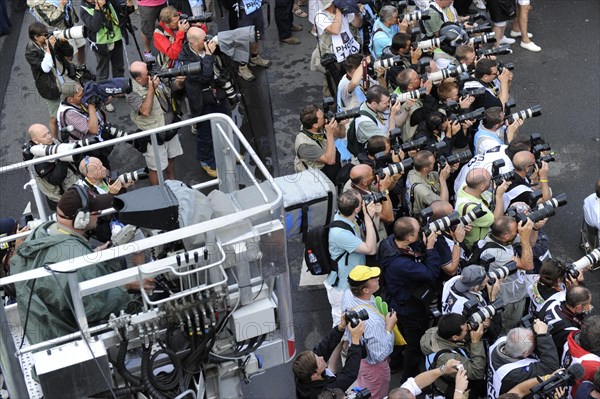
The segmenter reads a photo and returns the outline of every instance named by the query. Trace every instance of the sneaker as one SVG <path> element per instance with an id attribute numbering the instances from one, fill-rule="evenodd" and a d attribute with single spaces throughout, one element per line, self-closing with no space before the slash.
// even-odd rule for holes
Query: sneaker
<path id="1" fill-rule="evenodd" d="M 271 61 L 269 60 L 264 59 L 259 55 L 250 58 L 249 66 L 258 66 L 267 68 L 271 65 Z"/>
<path id="2" fill-rule="evenodd" d="M 292 24 L 291 29 L 292 32 L 298 32 L 303 30 L 303 26 L 301 25 Z"/>
<path id="3" fill-rule="evenodd" d="M 520 46 L 523 48 L 533 52 L 537 52 L 541 51 L 541 47 L 537 46 L 534 42 L 530 42 L 526 43 L 521 41 Z"/>
<path id="4" fill-rule="evenodd" d="M 209 176 L 213 178 L 217 178 L 218 176 L 218 174 L 216 170 L 211 167 L 207 165 L 203 166 L 202 167 L 202 168 L 206 173 Z"/>
<path id="5" fill-rule="evenodd" d="M 485 1 L 481 0 L 475 0 L 474 3 L 476 8 L 482 10 L 486 10 L 486 6 Z"/>
<path id="6" fill-rule="evenodd" d="M 114 106 L 110 103 L 105 105 L 105 110 L 108 112 L 114 112 L 115 110 Z"/>
<path id="7" fill-rule="evenodd" d="M 248 67 L 248 65 L 240 65 L 239 69 L 238 70 L 238 75 L 247 81 L 252 81 L 256 78 L 255 77 Z"/>
<path id="8" fill-rule="evenodd" d="M 150 62 L 151 62 L 155 61 L 155 57 L 150 52 L 146 52 L 145 51 L 144 56 L 145 61 Z"/>
<path id="9" fill-rule="evenodd" d="M 298 38 L 291 36 L 288 38 L 284 39 L 280 39 L 280 42 L 292 45 L 297 45 L 301 43 L 301 42 Z"/>
<path id="10" fill-rule="evenodd" d="M 499 42 L 500 45 L 509 44 L 513 44 L 517 41 L 516 40 L 511 38 L 507 38 L 505 35 Z"/>
<path id="11" fill-rule="evenodd" d="M 510 36 L 514 38 L 518 38 L 522 36 L 522 34 L 519 30 L 519 32 L 511 31 L 510 34 Z M 530 33 L 528 33 L 528 37 L 531 38 L 534 36 Z"/>

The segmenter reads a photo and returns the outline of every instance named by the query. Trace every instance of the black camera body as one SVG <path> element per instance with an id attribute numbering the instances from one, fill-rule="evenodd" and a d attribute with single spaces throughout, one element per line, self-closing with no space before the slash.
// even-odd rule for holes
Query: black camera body
<path id="1" fill-rule="evenodd" d="M 405 152 L 410 151 L 417 151 L 427 147 L 427 139 L 426 137 L 422 137 L 418 139 L 417 139 L 404 143 L 400 145 L 400 149 Z"/>
<path id="2" fill-rule="evenodd" d="M 369 315 L 366 309 L 361 309 L 357 310 L 345 310 L 344 314 L 346 321 L 350 326 L 354 328 L 358 325 L 360 320 L 367 320 L 369 319 Z"/>
<path id="3" fill-rule="evenodd" d="M 375 204 L 380 203 L 387 201 L 387 189 L 386 191 L 382 193 L 380 192 L 376 192 L 364 195 L 362 197 L 365 204 L 370 204 L 368 203 L 374 202 Z"/>
<path id="4" fill-rule="evenodd" d="M 443 169 L 447 165 L 454 165 L 458 163 L 465 163 L 469 161 L 472 157 L 472 153 L 469 149 L 467 150 L 461 151 L 448 156 L 440 155 L 437 156 L 437 161 L 439 165 L 440 169 Z"/>
<path id="5" fill-rule="evenodd" d="M 481 107 L 473 111 L 466 113 L 458 115 L 456 114 L 451 114 L 448 119 L 452 122 L 456 122 L 455 121 L 460 123 L 464 122 L 468 120 L 482 120 L 485 116 L 485 108 Z"/>
<path id="6" fill-rule="evenodd" d="M 348 110 L 335 113 L 331 111 L 327 112 L 325 116 L 327 120 L 328 121 L 332 121 L 330 120 L 334 119 L 338 122 L 348 119 L 356 118 L 356 117 L 360 116 L 360 107 L 355 107 L 357 108 L 348 109 Z"/>
<path id="7" fill-rule="evenodd" d="M 96 81 L 96 76 L 88 69 L 86 65 L 79 65 L 71 63 L 66 63 L 65 68 L 67 75 L 70 79 L 78 81 L 80 84 L 85 85 L 86 82 L 91 81 Z"/>
<path id="8" fill-rule="evenodd" d="M 202 15 L 194 16 L 189 16 L 185 14 L 180 14 L 180 19 L 185 21 L 189 23 L 189 24 L 200 23 L 208 23 L 213 21 L 213 15 L 211 12 L 207 12 Z"/>

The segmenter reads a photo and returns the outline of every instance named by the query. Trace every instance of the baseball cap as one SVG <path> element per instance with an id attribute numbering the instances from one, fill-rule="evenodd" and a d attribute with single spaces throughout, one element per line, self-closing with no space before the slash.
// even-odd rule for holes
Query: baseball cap
<path id="1" fill-rule="evenodd" d="M 15 219 L 7 217 L 0 217 L 0 236 L 6 235 L 10 235 L 15 234 L 17 226 L 17 223 Z"/>
<path id="2" fill-rule="evenodd" d="M 381 271 L 379 267 L 371 267 L 362 265 L 358 265 L 351 270 L 348 277 L 348 282 L 350 286 L 358 286 L 362 284 L 366 281 L 372 278 L 380 276 Z"/>
<path id="3" fill-rule="evenodd" d="M 69 97 L 71 97 L 76 94 L 79 90 L 81 86 L 79 83 L 73 82 L 68 82 L 61 86 L 61 100 L 65 100 Z"/>
<path id="4" fill-rule="evenodd" d="M 57 205 L 61 212 L 61 215 L 68 219 L 74 219 L 77 214 L 77 211 L 82 208 L 82 204 L 79 192 L 75 189 L 71 188 L 62 195 Z M 98 211 L 112 207 L 113 196 L 109 194 L 105 194 L 93 196 L 86 190 L 88 198 L 88 208 L 90 212 Z"/>
<path id="5" fill-rule="evenodd" d="M 460 279 L 456 281 L 454 287 L 456 291 L 463 292 L 467 292 L 472 288 L 481 284 L 485 279 L 486 275 L 486 271 L 482 266 L 476 265 L 472 265 L 467 267 L 462 270 Z"/>

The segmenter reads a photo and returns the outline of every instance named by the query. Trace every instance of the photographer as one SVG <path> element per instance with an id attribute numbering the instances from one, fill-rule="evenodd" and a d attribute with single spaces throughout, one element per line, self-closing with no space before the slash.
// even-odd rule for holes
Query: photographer
<path id="1" fill-rule="evenodd" d="M 577 396 L 579 385 L 583 380 L 591 381 L 596 371 L 600 369 L 600 334 L 597 333 L 600 331 L 600 315 L 595 315 L 586 318 L 582 326 L 580 331 L 571 332 L 567 339 L 568 351 L 564 357 L 565 365 L 573 363 L 580 363 L 584 368 L 585 373 L 582 378 L 575 383 L 571 392 L 573 396 Z"/>
<path id="2" fill-rule="evenodd" d="M 471 105 L 476 98 L 473 96 L 460 97 L 459 85 L 455 81 L 445 80 L 438 85 L 437 90 L 439 101 L 439 111 L 447 115 L 452 112 L 458 111 L 461 112 L 469 112 L 471 109 Z M 458 105 L 459 109 L 455 109 L 456 105 Z M 464 129 L 466 133 L 468 129 Z"/>
<path id="3" fill-rule="evenodd" d="M 58 128 L 56 116 L 60 103 L 60 90 L 55 72 L 53 68 L 54 64 L 52 58 L 52 48 L 56 42 L 56 37 L 52 36 L 48 36 L 48 29 L 42 22 L 33 22 L 28 29 L 28 35 L 30 40 L 26 46 L 25 57 L 31 68 L 37 91 L 46 102 L 49 115 L 49 125 L 52 138 L 58 138 Z"/>
<path id="4" fill-rule="evenodd" d="M 148 130 L 161 127 L 172 122 L 174 117 L 171 102 L 164 93 L 167 89 L 158 77 L 150 77 L 146 63 L 137 60 L 131 66 L 129 71 L 133 79 L 132 92 L 126 96 L 127 101 L 132 108 L 131 118 L 140 131 Z M 176 130 L 164 132 L 156 135 L 159 146 L 158 150 L 160 159 L 156 159 L 149 137 L 142 141 L 147 143 L 144 148 L 141 142 L 144 157 L 148 168 L 150 185 L 158 185 L 158 172 L 164 171 L 166 180 L 175 180 L 174 159 L 184 153 Z M 160 101 L 159 96 L 163 96 L 163 102 Z"/>
<path id="5" fill-rule="evenodd" d="M 156 60 L 157 64 L 163 69 L 174 67 L 183 47 L 186 33 L 189 29 L 190 25 L 186 20 L 182 20 L 177 10 L 173 6 L 168 6 L 160 9 L 159 19 L 159 23 L 154 31 L 153 35 L 154 45 L 159 53 Z"/>
<path id="6" fill-rule="evenodd" d="M 371 62 L 371 57 L 364 58 L 359 54 L 352 54 L 345 59 L 342 64 L 346 72 L 338 84 L 337 100 L 338 110 L 343 111 L 357 107 L 366 101 L 366 92 L 370 86 L 380 84 L 386 88 L 385 77 L 385 68 L 379 68 L 375 71 L 377 75 L 377 81 L 372 78 L 367 74 L 366 77 L 367 81 L 364 80 L 365 74 L 365 69 Z"/>
<path id="7" fill-rule="evenodd" d="M 340 323 L 336 326 L 316 345 L 312 351 L 308 350 L 300 353 L 293 362 L 292 367 L 295 379 L 296 393 L 296 398 L 315 399 L 323 390 L 338 388 L 345 391 L 353 384 L 359 373 L 362 351 L 360 340 L 365 332 L 366 324 L 361 319 L 356 327 L 348 326 L 345 316 L 342 315 Z M 327 364 L 333 352 L 342 339 L 347 327 L 350 331 L 351 340 L 344 367 L 336 376 L 327 368 Z"/>
<path id="8" fill-rule="evenodd" d="M 82 0 L 81 7 L 81 18 L 89 32 L 89 39 L 92 43 L 92 48 L 96 54 L 97 64 L 97 73 L 99 82 L 105 80 L 109 77 L 109 68 L 112 68 L 112 78 L 123 77 L 125 71 L 123 47 L 123 39 L 127 40 L 127 32 L 124 25 L 124 12 L 131 14 L 134 10 L 132 0 L 126 0 L 126 7 L 121 4 L 119 0 Z M 111 105 L 106 108 L 110 112 L 114 111 L 114 107 Z"/>
<path id="9" fill-rule="evenodd" d="M 536 204 L 531 204 L 531 196 L 533 192 L 533 178 L 537 176 L 539 183 L 539 187 L 542 194 L 541 201 L 549 201 L 552 197 L 551 190 L 548 179 L 549 175 L 549 164 L 543 160 L 541 168 L 538 167 L 535 157 L 530 151 L 519 151 L 513 157 L 512 162 L 514 166 L 514 178 L 503 196 L 503 205 L 505 210 L 513 204 L 517 202 L 524 202 L 533 206 Z"/>
<path id="10" fill-rule="evenodd" d="M 460 275 L 454 277 L 447 281 L 444 285 L 441 301 L 442 305 L 442 313 L 446 314 L 451 313 L 463 314 L 465 304 L 470 300 L 475 300 L 481 308 L 485 306 L 499 298 L 500 280 L 496 280 L 494 284 L 490 284 L 486 271 L 482 266 L 476 265 L 469 265 L 462 270 Z M 491 324 L 487 323 L 486 328 Z"/>
<path id="11" fill-rule="evenodd" d="M 356 312 L 360 311 L 368 313 L 368 318 L 364 320 L 365 330 L 361 342 L 366 351 L 366 357 L 361 360 L 360 369 L 356 384 L 363 388 L 368 388 L 373 398 L 382 398 L 388 393 L 391 376 L 390 372 L 389 359 L 394 347 L 394 337 L 393 330 L 397 320 L 396 312 L 392 310 L 386 315 L 379 313 L 373 294 L 380 290 L 379 279 L 381 271 L 378 267 L 371 267 L 360 265 L 353 268 L 350 272 L 347 279 L 349 287 L 344 293 L 342 300 L 342 310 Z"/>
<path id="12" fill-rule="evenodd" d="M 542 321 L 535 319 L 532 329 L 518 327 L 510 330 L 507 335 L 498 339 L 489 349 L 489 367 L 488 374 L 493 377 L 488 379 L 488 397 L 495 398 L 507 392 L 520 383 L 534 377 L 549 374 L 559 368 L 559 361 L 554 343 L 548 332 L 548 326 Z M 536 357 L 531 356 L 535 353 Z"/>
<path id="13" fill-rule="evenodd" d="M 71 0 L 60 0 L 56 1 L 42 0 L 28 0 L 27 4 L 36 19 L 54 30 L 63 30 L 71 28 L 80 20 L 75 11 L 74 6 Z M 87 42 L 85 38 L 77 38 L 67 40 L 77 56 L 77 61 L 79 65 L 85 64 L 85 46 Z"/>
<path id="14" fill-rule="evenodd" d="M 99 104 L 90 101 L 87 106 L 82 103 L 82 98 L 84 94 L 84 88 L 78 83 L 67 83 L 62 88 L 62 101 L 59 107 L 57 114 L 60 129 L 72 126 L 73 130 L 65 133 L 69 137 L 63 137 L 63 141 L 73 142 L 78 140 L 96 138 L 103 142 L 102 135 L 106 122 L 105 117 L 99 108 Z M 100 149 L 92 151 L 86 154 L 92 155 L 100 159 L 107 168 L 110 168 L 110 163 L 108 157 L 112 151 L 112 147 L 105 147 Z"/>
<path id="15" fill-rule="evenodd" d="M 530 305 L 530 313 L 537 314 L 547 301 L 560 301 L 564 300 L 568 288 L 579 285 L 583 280 L 583 273 L 579 273 L 578 278 L 573 278 L 570 274 L 566 274 L 567 269 L 563 263 L 555 259 L 548 259 L 542 263 L 538 278 L 534 277 L 533 283 L 530 288 L 528 286 L 528 292 L 531 300 Z"/>
<path id="16" fill-rule="evenodd" d="M 420 75 L 413 69 L 409 68 L 400 72 L 396 77 L 396 81 L 397 87 L 394 92 L 396 94 L 407 93 L 422 88 L 426 88 L 426 93 L 415 100 L 410 100 L 403 104 L 401 110 L 402 122 L 398 121 L 396 125 L 402 128 L 402 138 L 404 142 L 412 140 L 418 125 L 421 121 L 425 120 L 427 113 L 434 111 L 438 109 L 438 102 L 436 98 L 430 95 L 434 84 L 429 80 L 423 81 Z"/>
<path id="17" fill-rule="evenodd" d="M 315 105 L 307 105 L 301 111 L 300 118 L 302 129 L 296 136 L 294 147 L 296 155 L 294 161 L 294 166 L 296 173 L 308 169 L 320 169 L 336 186 L 338 182 L 338 174 L 341 168 L 340 155 L 335 146 L 335 138 L 345 137 L 345 129 L 342 124 L 338 124 L 334 117 L 327 121 L 323 112 Z"/>
<path id="18" fill-rule="evenodd" d="M 421 210 L 427 207 L 433 202 L 438 200 L 449 201 L 449 195 L 447 182 L 453 167 L 448 164 L 439 172 L 436 171 L 437 163 L 435 156 L 430 150 L 421 150 L 413 157 L 414 161 L 414 168 L 408 173 L 406 183 L 407 193 L 407 208 L 413 215 L 417 215 Z"/>
<path id="19" fill-rule="evenodd" d="M 72 163 L 63 161 L 59 159 L 53 161 L 41 163 L 34 165 L 35 175 L 36 182 L 40 190 L 44 195 L 51 210 L 56 210 L 56 206 L 62 194 L 67 191 L 69 187 L 76 183 L 78 179 L 76 167 Z M 26 146 L 36 145 L 40 144 L 45 145 L 59 144 L 60 142 L 52 137 L 47 127 L 40 124 L 34 124 L 29 127 L 28 132 L 30 139 Z M 24 160 L 32 159 L 33 157 L 25 146 L 24 155 Z"/>
<path id="20" fill-rule="evenodd" d="M 446 376 L 456 373 L 455 382 L 455 390 L 453 399 L 462 399 L 464 393 L 468 387 L 468 381 L 464 367 L 460 368 L 460 362 L 454 359 L 449 359 L 445 364 L 440 367 L 436 368 L 420 373 L 415 378 L 411 377 L 398 388 L 394 388 L 389 392 L 388 399 L 414 399 L 422 393 L 422 390 L 434 383 L 438 378 Z"/>
<path id="21" fill-rule="evenodd" d="M 502 72 L 499 71 L 497 61 L 489 58 L 484 58 L 476 62 L 474 76 L 475 79 L 465 82 L 464 88 L 471 88 L 484 87 L 486 90 L 485 95 L 476 97 L 471 108 L 476 109 L 482 107 L 487 109 L 493 107 L 498 107 L 503 108 L 509 99 L 509 91 L 512 78 L 512 72 L 507 68 L 503 68 Z"/>
<path id="22" fill-rule="evenodd" d="M 476 154 L 483 154 L 487 151 L 497 146 L 511 143 L 516 135 L 519 128 L 523 123 L 523 119 L 516 119 L 510 124 L 505 124 L 505 114 L 501 108 L 495 106 L 486 109 L 484 118 L 480 123 L 479 127 L 474 137 L 473 145 Z"/>
<path id="23" fill-rule="evenodd" d="M 222 86 L 223 62 L 223 57 L 216 55 L 217 45 L 215 41 L 205 42 L 206 32 L 198 27 L 191 27 L 186 34 L 188 41 L 184 46 L 179 58 L 183 66 L 200 61 L 202 69 L 199 75 L 186 76 L 185 83 L 186 96 L 188 100 L 192 117 L 215 113 L 228 114 L 226 100 L 227 96 Z M 215 178 L 217 175 L 210 121 L 204 121 L 196 125 L 197 136 L 196 134 L 197 157 L 208 176 Z"/>
<path id="24" fill-rule="evenodd" d="M 439 320 L 437 327 L 429 328 L 420 340 L 420 346 L 423 353 L 427 357 L 426 364 L 428 369 L 438 368 L 444 365 L 449 359 L 454 359 L 460 362 L 466 372 L 473 397 L 484 397 L 485 388 L 486 362 L 487 358 L 484 341 L 482 339 L 484 332 L 484 323 L 480 323 L 477 329 L 471 329 L 465 317 L 461 314 L 451 313 L 443 315 Z M 447 398 L 451 398 L 455 390 L 454 381 L 454 375 L 443 376 L 435 381 L 435 391 Z"/>
<path id="25" fill-rule="evenodd" d="M 544 321 L 551 330 L 550 331 L 557 349 L 559 359 L 562 359 L 563 351 L 566 345 L 568 336 L 571 332 L 580 330 L 587 316 L 593 311 L 592 300 L 592 294 L 588 288 L 580 286 L 574 286 L 567 291 L 564 301 L 552 300 L 547 301 L 538 313 L 538 317 Z"/>
<path id="26" fill-rule="evenodd" d="M 375 175 L 372 167 L 366 164 L 354 165 L 350 171 L 350 181 L 345 185 L 344 190 L 353 189 L 357 191 L 362 197 L 374 194 L 383 194 L 385 199 L 381 201 L 382 207 L 380 217 L 381 222 L 391 223 L 395 220 L 392 203 L 389 196 L 389 189 L 393 182 L 392 176 L 387 176 L 380 178 Z M 381 239 L 386 235 L 384 225 L 376 226 L 380 233 L 379 238 Z"/>
<path id="27" fill-rule="evenodd" d="M 386 79 L 394 81 L 399 72 L 412 67 L 416 67 L 417 64 L 422 55 L 422 50 L 419 48 L 413 49 L 411 35 L 403 32 L 398 32 L 393 37 L 390 46 L 382 50 L 381 60 L 397 56 L 401 57 L 401 63 L 398 65 L 394 65 L 389 68 Z"/>
<path id="28" fill-rule="evenodd" d="M 373 33 L 371 39 L 370 47 L 372 59 L 379 59 L 382 55 L 383 49 L 391 45 L 393 36 L 401 31 L 405 33 L 408 27 L 408 23 L 404 21 L 400 22 L 398 18 L 398 9 L 392 5 L 384 5 L 379 11 L 379 17 L 375 22 L 372 28 Z"/>
<path id="29" fill-rule="evenodd" d="M 497 205 L 493 212 L 488 208 L 492 198 L 489 190 L 492 184 L 490 172 L 482 168 L 476 168 L 469 171 L 466 178 L 466 185 L 463 185 L 456 194 L 456 200 L 455 209 L 463 216 L 474 209 L 479 204 L 486 213 L 471 223 L 471 228 L 467 233 L 465 237 L 465 245 L 469 251 L 476 242 L 486 237 L 495 218 L 503 215 L 503 209 Z M 503 191 L 499 188 L 496 192 L 497 198 L 497 202 L 501 200 Z M 503 183 L 503 190 L 507 187 L 507 183 Z"/>
<path id="30" fill-rule="evenodd" d="M 419 223 L 415 218 L 403 217 L 394 221 L 393 234 L 384 239 L 380 244 L 377 255 L 377 259 L 385 273 L 386 290 L 391 296 L 390 307 L 394 309 L 400 317 L 398 323 L 400 331 L 407 343 L 404 353 L 403 380 L 415 376 L 418 372 L 422 357 L 419 345 L 419 340 L 428 327 L 429 317 L 428 309 L 436 295 L 434 285 L 440 274 L 441 268 L 451 262 L 451 258 L 442 259 L 442 253 L 447 252 L 447 245 L 442 237 L 438 238 L 440 232 L 433 232 L 427 237 L 422 236 Z"/>
<path id="31" fill-rule="evenodd" d="M 533 269 L 533 254 L 529 238 L 534 224 L 529 218 L 526 223 L 517 223 L 513 217 L 503 216 L 496 219 L 492 225 L 490 234 L 476 244 L 481 253 L 479 259 L 486 256 L 492 256 L 496 260 L 489 265 L 489 270 L 494 270 L 504 266 L 511 261 L 515 261 L 517 270 L 508 276 L 501 285 L 501 295 L 505 303 L 502 319 L 503 325 L 503 331 L 507 331 L 516 326 L 522 318 L 525 308 L 527 292 L 526 272 Z M 520 253 L 514 248 L 520 243 Z"/>
<path id="32" fill-rule="evenodd" d="M 437 33 L 445 22 L 459 22 L 460 18 L 456 10 L 452 4 L 454 0 L 432 0 L 429 5 L 429 19 L 421 21 L 422 25 L 425 29 L 424 32 L 428 39 L 438 36 Z"/>
<path id="33" fill-rule="evenodd" d="M 468 144 L 467 138 L 465 132 L 471 125 L 470 120 L 462 124 L 457 121 L 450 121 L 447 116 L 441 112 L 435 111 L 427 114 L 425 121 L 420 122 L 414 135 L 412 140 L 416 140 L 422 137 L 426 138 L 428 146 L 433 146 L 438 143 L 442 142 L 446 142 L 446 147 L 437 151 L 437 155 L 450 156 L 454 148 L 465 148 Z"/>
<path id="34" fill-rule="evenodd" d="M 237 0 L 239 23 L 239 27 L 254 27 L 257 39 L 256 41 L 252 41 L 249 46 L 250 52 L 250 57 L 249 64 L 242 62 L 238 69 L 238 76 L 247 81 L 252 81 L 256 78 L 247 66 L 268 68 L 271 64 L 271 60 L 263 59 L 259 54 L 260 47 L 259 42 L 264 36 L 264 25 L 262 5 L 262 0 Z M 280 7 L 284 2 L 289 10 L 290 22 L 290 31 L 297 31 L 302 30 L 301 26 L 291 24 L 293 18 L 291 9 L 289 5 L 293 0 L 276 0 L 275 5 L 275 17 L 277 26 L 279 31 L 287 30 L 281 26 L 287 23 L 281 21 L 281 12 Z M 288 40 L 296 38 L 289 37 Z M 264 3 L 268 5 L 268 0 Z"/>
<path id="35" fill-rule="evenodd" d="M 386 88 L 378 85 L 374 85 L 367 90 L 365 102 L 360 105 L 360 115 L 351 123 L 355 123 L 356 133 L 356 139 L 363 148 L 369 138 L 376 135 L 388 137 L 390 131 L 396 127 L 398 120 L 403 115 L 399 115 L 402 105 L 398 100 L 394 105 L 390 104 L 390 97 Z M 402 114 L 407 114 L 403 110 Z"/>

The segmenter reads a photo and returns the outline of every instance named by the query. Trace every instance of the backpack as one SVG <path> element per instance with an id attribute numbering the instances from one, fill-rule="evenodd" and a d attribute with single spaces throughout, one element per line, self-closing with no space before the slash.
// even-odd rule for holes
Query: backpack
<path id="1" fill-rule="evenodd" d="M 338 265 L 337 263 L 345 254 L 347 263 L 349 252 L 344 252 L 335 259 L 332 259 L 329 250 L 329 232 L 331 228 L 341 228 L 355 234 L 353 228 L 343 221 L 334 221 L 329 224 L 324 226 L 320 226 L 310 229 L 307 234 L 305 244 L 304 258 L 309 272 L 314 275 L 325 275 L 338 270 Z M 308 255 L 309 250 L 316 256 L 318 262 L 321 267 L 321 271 L 315 271 L 312 267 L 313 265 L 309 262 Z"/>
<path id="2" fill-rule="evenodd" d="M 351 122 L 347 132 L 347 142 L 348 140 L 347 148 L 354 156 L 358 156 L 359 154 L 363 153 L 364 149 L 364 144 L 359 143 L 357 138 L 356 131 L 356 118 Z M 375 123 L 377 123 L 376 119 L 369 113 L 364 110 L 360 110 L 359 115 L 367 116 Z"/>
<path id="3" fill-rule="evenodd" d="M 499 249 L 504 248 L 499 244 L 495 242 L 491 241 L 486 243 L 480 248 L 478 245 L 478 241 L 474 243 L 471 251 L 471 255 L 467 261 L 467 265 L 481 265 L 481 254 L 488 249 L 496 248 Z M 486 272 L 488 271 L 488 267 L 486 265 Z"/>
<path id="4" fill-rule="evenodd" d="M 434 382 L 429 388 L 430 392 L 424 392 L 426 398 L 452 398 L 455 387 L 455 379 L 445 376 L 439 378 L 447 386 L 444 392 Z M 439 357 L 445 354 L 451 353 L 458 354 L 467 358 L 471 358 L 464 348 L 457 348 L 455 349 L 442 349 L 437 352 L 430 353 L 429 355 L 425 356 L 425 371 L 434 370 Z"/>

